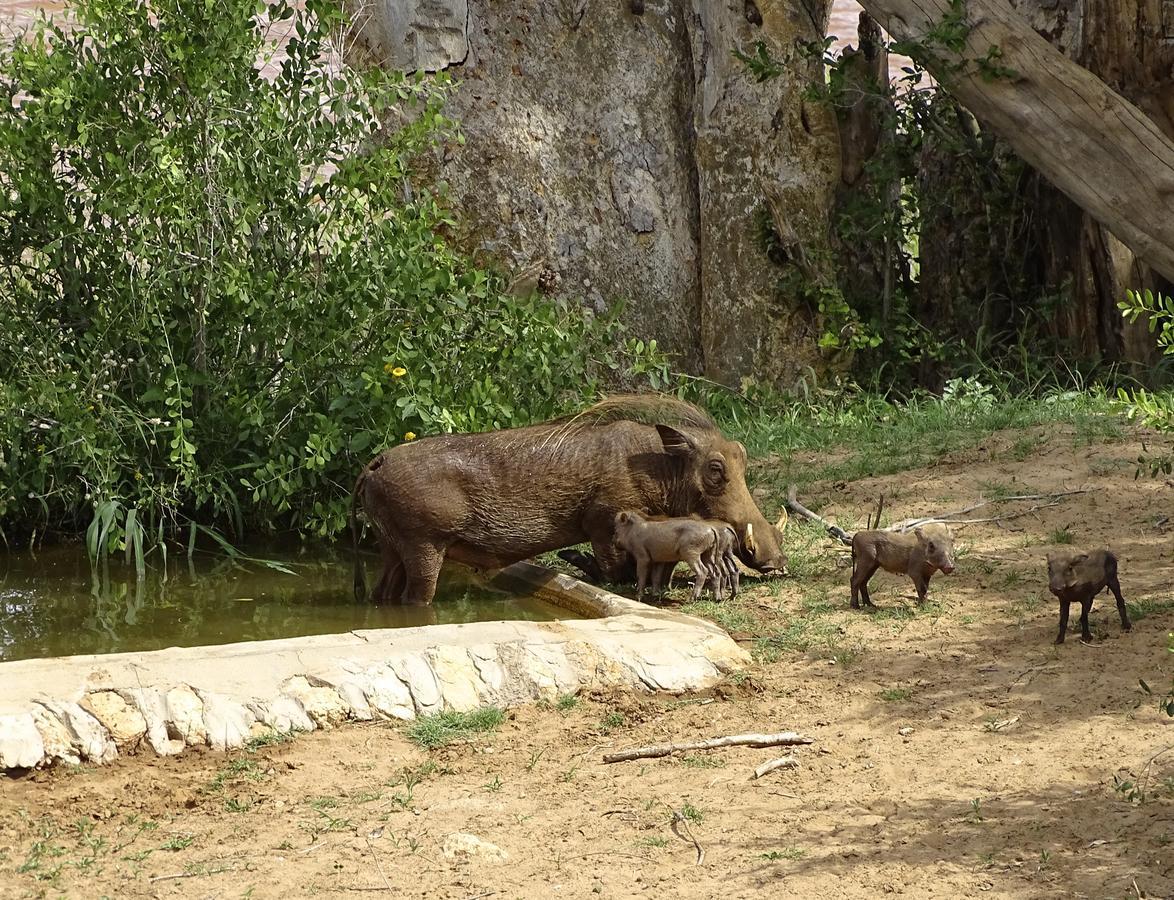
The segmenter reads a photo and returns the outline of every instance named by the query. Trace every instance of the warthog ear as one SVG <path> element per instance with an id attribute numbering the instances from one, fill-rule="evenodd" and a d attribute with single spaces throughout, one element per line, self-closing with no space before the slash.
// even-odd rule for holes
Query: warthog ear
<path id="1" fill-rule="evenodd" d="M 669 455 L 688 456 L 698 451 L 697 443 L 692 437 L 670 426 L 657 423 L 656 428 L 662 441 L 665 450 Z"/>

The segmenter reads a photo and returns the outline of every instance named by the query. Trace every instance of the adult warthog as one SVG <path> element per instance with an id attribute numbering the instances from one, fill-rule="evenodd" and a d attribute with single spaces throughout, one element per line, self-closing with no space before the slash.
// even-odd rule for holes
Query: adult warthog
<path id="1" fill-rule="evenodd" d="M 594 552 L 595 574 L 613 582 L 629 580 L 632 560 L 614 541 L 615 513 L 632 508 L 653 515 L 683 516 L 694 513 L 731 523 L 739 535 L 738 557 L 764 574 L 782 570 L 786 562 L 776 530 L 764 519 L 744 483 L 748 455 L 743 444 L 725 439 L 709 416 L 691 404 L 660 396 L 618 395 L 598 403 L 577 416 L 523 428 L 485 433 L 442 435 L 396 446 L 377 455 L 358 476 L 352 501 L 351 526 L 356 549 L 355 596 L 362 601 L 367 590 L 357 552 L 358 531 L 354 505 L 360 504 L 378 539 L 385 567 L 372 597 L 377 602 L 431 603 L 441 565 L 446 558 L 479 569 L 494 569 L 552 550 L 590 541 Z"/>

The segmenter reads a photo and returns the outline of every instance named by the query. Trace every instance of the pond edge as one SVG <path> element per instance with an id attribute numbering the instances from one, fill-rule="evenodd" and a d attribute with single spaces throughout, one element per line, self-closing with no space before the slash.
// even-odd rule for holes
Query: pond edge
<path id="1" fill-rule="evenodd" d="M 508 621 L 365 630 L 337 634 L 152 651 L 20 660 L 0 663 L 0 768 L 10 772 L 58 764 L 102 764 L 135 752 L 174 755 L 194 746 L 230 751 L 264 736 L 336 727 L 348 721 L 406 720 L 447 710 L 464 711 L 489 705 L 507 708 L 588 690 L 688 691 L 705 689 L 751 661 L 749 655 L 715 624 L 675 611 L 642 604 L 533 563 L 520 562 L 496 574 L 492 583 L 546 600 L 588 618 L 535 622 Z"/>

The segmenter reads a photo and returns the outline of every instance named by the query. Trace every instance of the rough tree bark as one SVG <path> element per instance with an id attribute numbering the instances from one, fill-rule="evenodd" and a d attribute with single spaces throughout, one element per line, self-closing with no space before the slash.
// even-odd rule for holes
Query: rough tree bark
<path id="1" fill-rule="evenodd" d="M 1036 235 L 1025 242 L 1035 247 L 1035 263 L 1043 285 L 1062 285 L 1067 301 L 1056 308 L 1051 324 L 1055 335 L 1085 357 L 1099 353 L 1112 360 L 1152 364 L 1161 357 L 1143 322 L 1126 324 L 1115 306 L 1128 289 L 1171 290 L 1170 282 L 1141 261 L 1104 226 L 1074 204 L 1036 173 L 1024 184 L 1022 217 Z M 1162 0 L 1010 0 L 1041 36 L 1071 59 L 1086 68 L 1145 112 L 1167 137 L 1174 138 L 1174 19 L 1171 15 L 1174 5 Z"/>
<path id="2" fill-rule="evenodd" d="M 935 43 L 930 68 L 968 109 L 998 133 L 1022 157 L 1068 197 L 1118 236 L 1132 251 L 1168 278 L 1174 278 L 1174 145 L 1151 118 L 1091 73 L 1066 57 L 1032 29 L 1027 20 L 1002 0 L 968 0 L 964 7 L 968 33 L 959 53 Z M 861 4 L 896 39 L 926 43 L 933 29 L 951 13 L 951 0 L 862 0 Z M 1010 74 L 993 76 L 978 63 L 987 59 Z M 1002 55 L 991 58 L 992 48 Z"/>

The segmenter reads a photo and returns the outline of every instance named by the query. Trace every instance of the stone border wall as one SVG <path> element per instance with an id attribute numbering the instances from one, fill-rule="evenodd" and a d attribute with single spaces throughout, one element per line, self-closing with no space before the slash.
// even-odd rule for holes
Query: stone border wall
<path id="1" fill-rule="evenodd" d="M 272 732 L 311 731 L 352 720 L 409 719 L 446 710 L 467 710 L 490 704 L 508 707 L 586 689 L 614 688 L 678 692 L 705 688 L 750 659 L 723 630 L 706 621 L 632 601 L 528 562 L 501 571 L 494 581 L 521 593 L 531 593 L 593 619 L 545 622 L 497 622 L 354 631 L 342 634 L 142 652 L 0 662 L 0 769 L 16 770 L 60 763 L 106 763 L 123 754 L 148 750 L 167 756 L 197 745 L 225 751 L 243 746 L 249 739 Z"/>

